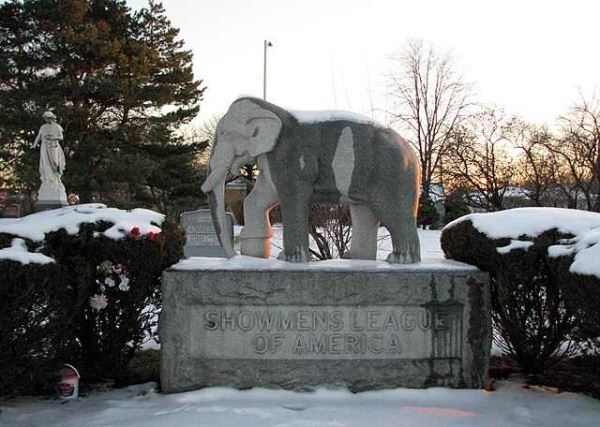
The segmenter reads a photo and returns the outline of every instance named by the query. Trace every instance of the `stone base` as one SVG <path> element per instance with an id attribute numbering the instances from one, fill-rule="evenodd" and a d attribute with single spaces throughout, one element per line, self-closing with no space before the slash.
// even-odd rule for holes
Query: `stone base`
<path id="1" fill-rule="evenodd" d="M 199 259 L 165 271 L 163 278 L 163 307 L 160 320 L 162 389 L 166 392 L 179 392 L 208 386 L 271 387 L 290 389 L 308 389 L 323 384 L 344 386 L 354 391 L 398 387 L 439 387 L 482 388 L 486 380 L 491 341 L 489 277 L 470 266 L 452 264 L 449 268 L 422 265 L 392 266 L 384 262 L 345 261 L 299 265 L 270 260 L 245 266 L 241 263 Z"/>
<path id="2" fill-rule="evenodd" d="M 66 206 L 66 203 L 64 206 L 61 201 L 57 200 L 51 201 L 53 200 L 43 200 L 36 202 L 35 208 L 36 212 L 46 211 L 47 210 L 58 209 Z"/>
<path id="3" fill-rule="evenodd" d="M 67 197 L 65 187 L 60 181 L 51 183 L 43 181 L 38 192 L 38 200 L 36 204 L 36 211 L 40 211 L 60 208 L 68 205 Z"/>

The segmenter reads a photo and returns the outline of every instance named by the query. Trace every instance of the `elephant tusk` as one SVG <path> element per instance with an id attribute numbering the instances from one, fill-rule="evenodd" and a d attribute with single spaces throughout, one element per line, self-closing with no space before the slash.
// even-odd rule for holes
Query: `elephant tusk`
<path id="1" fill-rule="evenodd" d="M 228 168 L 223 166 L 221 166 L 212 170 L 207 178 L 203 184 L 202 183 L 201 189 L 205 194 L 213 190 L 220 182 L 227 172 Z"/>

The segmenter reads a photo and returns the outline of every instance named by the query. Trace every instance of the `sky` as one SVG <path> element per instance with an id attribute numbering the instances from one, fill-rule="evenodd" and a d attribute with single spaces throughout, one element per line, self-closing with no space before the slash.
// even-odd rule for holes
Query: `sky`
<path id="1" fill-rule="evenodd" d="M 225 112 L 230 103 L 240 95 L 263 96 L 263 39 L 274 43 L 268 50 L 267 100 L 292 109 L 313 110 L 339 109 L 356 111 L 379 119 L 391 100 L 386 95 L 386 75 L 393 71 L 390 55 L 399 52 L 409 39 L 421 39 L 442 51 L 450 51 L 456 58 L 457 68 L 474 86 L 478 101 L 495 104 L 530 121 L 551 123 L 580 97 L 580 93 L 589 94 L 600 84 L 600 57 L 597 53 L 599 2 L 591 0 L 545 1 L 539 0 L 410 0 L 162 0 L 168 16 L 194 54 L 194 72 L 208 86 L 195 124 Z M 127 0 L 134 9 L 146 5 L 146 0 Z"/>

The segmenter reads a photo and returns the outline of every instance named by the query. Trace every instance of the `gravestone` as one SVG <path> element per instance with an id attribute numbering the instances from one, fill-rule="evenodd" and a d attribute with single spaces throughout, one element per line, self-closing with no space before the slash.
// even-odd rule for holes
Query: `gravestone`
<path id="1" fill-rule="evenodd" d="M 3 214 L 3 217 L 8 218 L 17 218 L 21 216 L 21 209 L 20 205 L 16 204 L 10 204 L 5 207 Z"/>
<path id="2" fill-rule="evenodd" d="M 185 212 L 181 214 L 180 219 L 181 224 L 185 231 L 185 236 L 184 257 L 224 257 L 225 253 L 220 244 L 219 239 L 214 226 L 210 210 L 206 209 L 194 210 L 196 211 Z M 226 214 L 227 222 L 224 236 L 230 240 L 233 246 L 233 216 L 230 212 Z"/>
<path id="3" fill-rule="evenodd" d="M 280 261 L 244 258 L 240 260 L 184 261 L 163 273 L 163 308 L 160 322 L 161 350 L 161 382 L 164 392 L 176 392 L 209 386 L 262 387 L 278 387 L 288 389 L 305 389 L 324 384 L 344 386 L 354 391 L 396 387 L 422 387 L 439 386 L 473 388 L 483 387 L 486 379 L 491 342 L 489 278 L 487 274 L 465 264 L 439 265 L 420 264 L 399 266 L 377 261 L 356 262 L 341 260 L 304 264 L 292 264 Z"/>

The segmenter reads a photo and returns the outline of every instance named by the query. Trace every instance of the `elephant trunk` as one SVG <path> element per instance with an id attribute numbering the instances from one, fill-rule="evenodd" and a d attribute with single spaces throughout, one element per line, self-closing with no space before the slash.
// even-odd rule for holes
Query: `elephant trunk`
<path id="1" fill-rule="evenodd" d="M 208 196 L 214 227 L 222 247 L 225 253 L 228 258 L 233 257 L 235 254 L 232 243 L 231 228 L 228 226 L 225 209 L 224 198 L 225 184 L 228 168 L 222 166 L 212 170 L 202 187 L 202 189 Z"/>
<path id="2" fill-rule="evenodd" d="M 201 189 L 204 193 L 208 193 L 216 190 L 219 184 L 223 181 L 223 186 L 225 181 L 225 180 L 228 169 L 227 167 L 217 167 L 219 168 L 212 169 L 209 175 L 206 179 L 204 183 L 202 184 Z"/>

